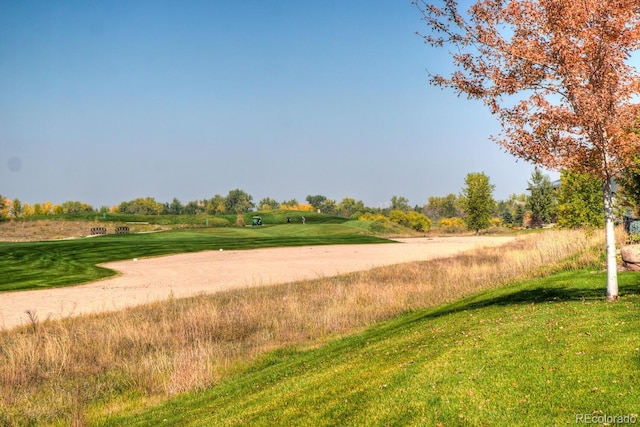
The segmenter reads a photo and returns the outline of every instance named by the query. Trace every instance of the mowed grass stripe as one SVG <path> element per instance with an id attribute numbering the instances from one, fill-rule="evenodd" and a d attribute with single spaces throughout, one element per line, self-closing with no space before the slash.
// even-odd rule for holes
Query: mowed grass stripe
<path id="1" fill-rule="evenodd" d="M 286 247 L 314 245 L 390 243 L 388 240 L 361 233 L 357 228 L 335 225 L 330 225 L 331 229 L 324 233 L 320 228 L 326 227 L 318 223 L 317 225 L 291 227 L 286 234 L 283 230 L 251 229 L 216 229 L 220 235 L 213 234 L 215 230 L 206 229 L 201 232 L 187 231 L 174 231 L 145 234 L 111 235 L 82 239 L 55 241 L 15 243 L 0 242 L 0 291 L 19 290 L 74 285 L 112 276 L 116 272 L 96 266 L 97 264 L 120 260 L 208 250 L 241 250 L 272 247 Z"/>

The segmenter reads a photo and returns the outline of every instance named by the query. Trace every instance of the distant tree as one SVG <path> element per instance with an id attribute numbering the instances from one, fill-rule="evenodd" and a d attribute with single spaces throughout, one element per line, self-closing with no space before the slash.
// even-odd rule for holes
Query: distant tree
<path id="1" fill-rule="evenodd" d="M 514 217 L 513 212 L 511 206 L 507 202 L 503 201 L 499 201 L 497 204 L 498 210 L 498 214 L 500 218 L 505 226 L 510 226 L 514 225 Z"/>
<path id="2" fill-rule="evenodd" d="M 24 203 L 22 207 L 22 216 L 33 216 L 35 215 L 35 211 L 33 206 L 28 203 Z"/>
<path id="3" fill-rule="evenodd" d="M 492 215 L 494 208 L 495 202 L 492 195 L 495 186 L 489 183 L 489 177 L 482 173 L 469 173 L 465 179 L 466 188 L 463 188 L 460 198 L 461 203 L 465 216 L 464 220 L 469 230 L 473 230 L 479 235 L 479 231 L 490 227 Z"/>
<path id="4" fill-rule="evenodd" d="M 225 213 L 225 205 L 226 201 L 224 197 L 218 194 L 217 194 L 206 202 L 206 213 L 211 214 L 221 214 Z"/>
<path id="5" fill-rule="evenodd" d="M 514 194 L 509 195 L 508 201 L 509 203 L 514 205 L 518 204 L 522 204 L 522 205 L 526 204 L 527 195 L 523 193 L 519 194 Z"/>
<path id="6" fill-rule="evenodd" d="M 399 210 L 405 212 L 409 212 L 411 209 L 409 205 L 409 201 L 407 198 L 400 196 L 395 196 L 395 195 L 391 197 L 391 209 L 394 210 Z"/>
<path id="7" fill-rule="evenodd" d="M 10 209 L 11 215 L 15 218 L 22 216 L 23 210 L 22 206 L 22 202 L 17 198 L 15 198 L 12 203 Z"/>
<path id="8" fill-rule="evenodd" d="M 279 209 L 280 205 L 276 200 L 268 197 L 266 197 L 259 201 L 258 205 L 258 209 L 261 210 L 267 211 L 268 210 L 275 210 Z"/>
<path id="9" fill-rule="evenodd" d="M 9 216 L 11 205 L 11 200 L 1 195 L 0 196 L 0 220 L 6 219 L 10 217 Z"/>
<path id="10" fill-rule="evenodd" d="M 427 205 L 423 208 L 423 212 L 429 217 L 435 220 L 445 218 L 460 217 L 463 213 L 460 207 L 459 199 L 457 195 L 451 193 L 443 197 L 429 197 Z"/>
<path id="11" fill-rule="evenodd" d="M 42 203 L 42 214 L 45 215 L 51 215 L 53 212 L 53 203 L 49 202 L 46 202 Z"/>
<path id="12" fill-rule="evenodd" d="M 508 225 L 520 227 L 524 225 L 525 209 L 526 203 L 528 196 L 525 194 L 511 194 L 507 200 L 498 202 L 497 207 L 498 209 L 497 214 L 502 220 L 504 225 Z M 509 221 L 509 217 L 511 217 L 511 221 Z"/>
<path id="13" fill-rule="evenodd" d="M 122 202 L 119 207 L 119 212 L 124 213 L 139 215 L 160 215 L 164 209 L 164 205 L 162 203 L 158 202 L 152 197 L 146 197 L 144 198 L 137 198 L 127 202 Z M 75 202 L 69 202 L 72 203 L 77 203 Z"/>
<path id="14" fill-rule="evenodd" d="M 313 206 L 311 204 L 307 203 L 301 203 L 296 206 L 295 209 L 299 211 L 313 212 L 314 210 Z"/>
<path id="15" fill-rule="evenodd" d="M 295 209 L 295 207 L 297 207 L 299 203 L 297 200 L 298 199 L 292 198 L 294 199 L 286 200 L 284 201 L 280 204 L 282 209 L 289 209 L 287 208 Z"/>
<path id="16" fill-rule="evenodd" d="M 300 210 L 299 207 L 299 202 L 295 198 L 290 200 L 286 200 L 280 203 L 279 208 L 283 210 Z"/>
<path id="17" fill-rule="evenodd" d="M 63 213 L 75 213 L 94 212 L 94 208 L 89 204 L 79 201 L 66 201 L 60 205 Z"/>
<path id="18" fill-rule="evenodd" d="M 588 174 L 563 170 L 561 173 L 561 182 L 558 192 L 558 218 L 557 222 L 560 227 L 567 228 L 590 227 L 600 227 L 604 226 L 603 203 L 601 195 L 602 187 L 601 181 L 595 177 Z"/>
<path id="19" fill-rule="evenodd" d="M 234 189 L 229 192 L 225 199 L 225 209 L 226 213 L 230 213 L 239 214 L 247 212 L 254 208 L 253 197 L 241 189 Z"/>
<path id="20" fill-rule="evenodd" d="M 32 207 L 33 209 L 33 215 L 37 216 L 41 216 L 45 214 L 44 213 L 42 209 L 42 205 L 39 203 L 34 203 Z"/>
<path id="21" fill-rule="evenodd" d="M 524 226 L 525 213 L 525 209 L 524 205 L 517 205 L 515 209 L 514 217 L 514 225 L 520 227 Z"/>
<path id="22" fill-rule="evenodd" d="M 327 200 L 327 197 L 326 197 L 322 195 L 307 195 L 306 197 L 306 201 L 313 206 L 314 210 L 318 211 L 323 212 L 324 204 Z"/>
<path id="23" fill-rule="evenodd" d="M 326 199 L 322 204 L 321 208 L 321 212 L 327 214 L 336 214 L 337 212 L 337 204 L 335 200 L 331 199 Z"/>
<path id="24" fill-rule="evenodd" d="M 346 197 L 341 200 L 341 201 L 336 207 L 337 214 L 344 217 L 350 217 L 354 215 L 358 217 L 363 214 L 366 210 L 363 201 L 356 201 L 354 198 Z"/>
<path id="25" fill-rule="evenodd" d="M 174 215 L 178 215 L 183 214 L 184 210 L 184 207 L 182 203 L 175 197 L 174 197 L 171 203 L 167 203 L 165 207 L 165 213 L 167 214 Z"/>
<path id="26" fill-rule="evenodd" d="M 197 215 L 204 214 L 205 212 L 205 205 L 204 201 L 196 200 L 192 201 L 190 201 L 186 203 L 182 209 L 182 213 L 189 215 Z"/>
<path id="27" fill-rule="evenodd" d="M 548 176 L 543 174 L 537 167 L 532 174 L 531 180 L 528 184 L 530 192 L 526 202 L 526 207 L 531 213 L 531 227 L 541 227 L 552 222 L 555 216 L 557 202 L 556 197 L 555 190 Z"/>

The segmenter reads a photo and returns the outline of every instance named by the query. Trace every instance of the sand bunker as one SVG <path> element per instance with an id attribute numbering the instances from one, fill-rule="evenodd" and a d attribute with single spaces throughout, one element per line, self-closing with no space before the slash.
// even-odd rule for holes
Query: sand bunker
<path id="1" fill-rule="evenodd" d="M 445 257 L 477 247 L 501 245 L 515 239 L 509 237 L 464 236 L 460 237 L 444 237 L 397 239 L 399 243 L 383 244 L 315 246 L 246 250 L 211 251 L 123 261 L 108 263 L 103 266 L 120 272 L 120 276 L 88 284 L 70 287 L 30 291 L 0 293 L 0 327 L 7 329 L 30 322 L 26 310 L 36 314 L 39 320 L 115 310 L 165 299 L 171 296 L 179 298 L 237 288 L 277 284 L 301 280 L 332 276 L 387 265 Z"/>

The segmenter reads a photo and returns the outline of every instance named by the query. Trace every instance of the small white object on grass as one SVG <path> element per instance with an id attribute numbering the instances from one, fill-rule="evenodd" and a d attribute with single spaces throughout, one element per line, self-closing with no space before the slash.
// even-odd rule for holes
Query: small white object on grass
<path id="1" fill-rule="evenodd" d="M 221 249 L 220 247 L 219 251 L 223 251 L 222 247 Z"/>

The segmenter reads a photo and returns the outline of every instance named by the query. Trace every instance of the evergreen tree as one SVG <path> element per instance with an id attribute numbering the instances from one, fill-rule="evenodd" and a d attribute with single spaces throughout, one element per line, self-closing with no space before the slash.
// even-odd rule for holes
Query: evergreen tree
<path id="1" fill-rule="evenodd" d="M 514 217 L 511 208 L 508 203 L 509 202 L 501 201 L 498 204 L 498 212 L 503 224 L 506 226 L 512 226 L 514 222 Z"/>
<path id="2" fill-rule="evenodd" d="M 523 205 L 519 204 L 517 204 L 515 209 L 514 220 L 514 225 L 520 227 L 522 227 L 524 224 L 525 209 Z"/>
<path id="3" fill-rule="evenodd" d="M 629 167 L 624 170 L 618 180 L 619 187 L 617 195 L 619 195 L 623 206 L 632 209 L 634 212 L 635 216 L 640 215 L 640 159 L 638 159 L 634 165 Z"/>
<path id="4" fill-rule="evenodd" d="M 174 197 L 172 201 L 167 207 L 167 213 L 170 214 L 177 215 L 182 214 L 184 210 L 184 206 L 182 204 L 178 199 Z"/>
<path id="5" fill-rule="evenodd" d="M 547 175 L 545 175 L 536 167 L 528 184 L 530 192 L 526 202 L 526 209 L 531 212 L 531 227 L 541 227 L 554 221 L 556 209 L 556 195 L 552 184 Z"/>

